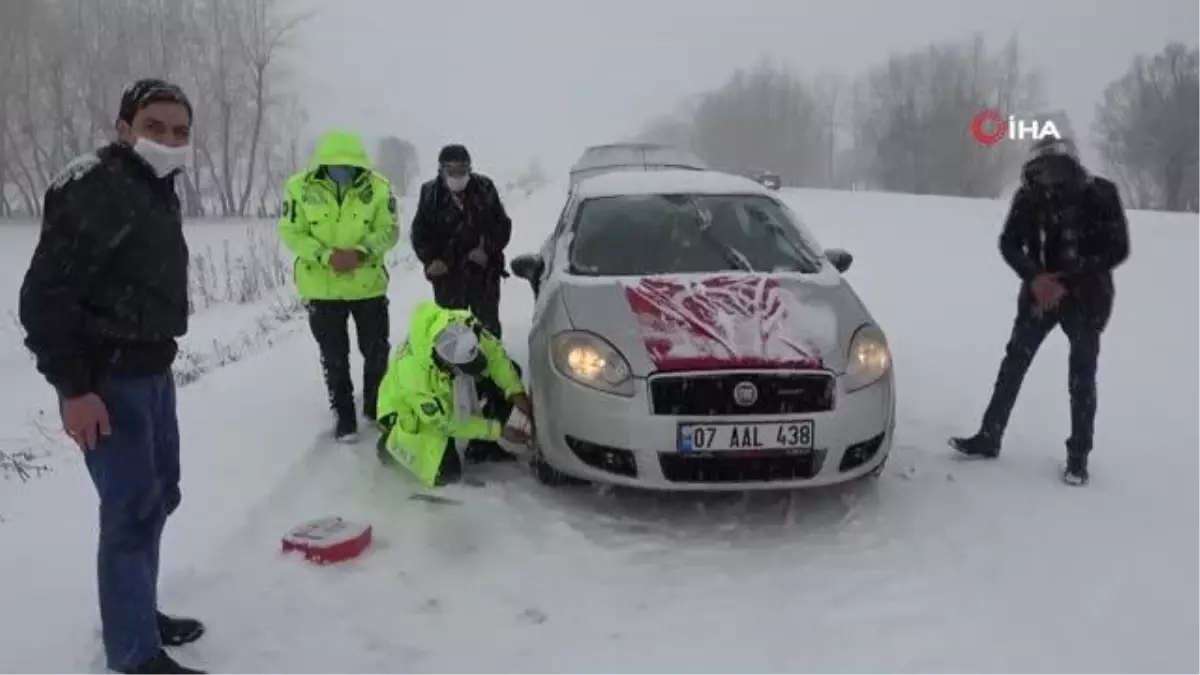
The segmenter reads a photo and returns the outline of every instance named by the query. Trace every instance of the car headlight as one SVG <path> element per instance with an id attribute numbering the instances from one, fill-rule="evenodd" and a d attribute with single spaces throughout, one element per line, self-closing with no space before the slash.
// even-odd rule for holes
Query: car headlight
<path id="1" fill-rule="evenodd" d="M 873 324 L 866 324 L 856 331 L 850 343 L 845 378 L 845 388 L 847 392 L 852 392 L 866 387 L 878 381 L 890 371 L 892 361 L 889 347 L 882 330 Z"/>
<path id="2" fill-rule="evenodd" d="M 581 331 L 565 331 L 554 336 L 551 341 L 551 351 L 552 361 L 557 371 L 564 376 L 580 384 L 608 393 L 624 396 L 634 396 L 634 384 L 628 362 L 609 342 L 594 334 Z"/>

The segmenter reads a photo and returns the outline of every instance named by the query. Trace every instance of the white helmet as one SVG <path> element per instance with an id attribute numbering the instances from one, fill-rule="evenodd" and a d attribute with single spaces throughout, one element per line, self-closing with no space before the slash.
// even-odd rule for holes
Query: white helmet
<path id="1" fill-rule="evenodd" d="M 473 329 L 464 323 L 454 322 L 446 326 L 436 337 L 434 343 L 434 351 L 435 359 L 451 369 L 470 374 L 480 374 L 486 365 L 486 360 L 481 350 L 478 337 Z"/>

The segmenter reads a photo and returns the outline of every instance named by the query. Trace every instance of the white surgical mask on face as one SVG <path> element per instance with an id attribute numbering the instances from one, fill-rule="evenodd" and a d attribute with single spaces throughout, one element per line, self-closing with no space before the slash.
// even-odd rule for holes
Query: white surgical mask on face
<path id="1" fill-rule="evenodd" d="M 453 192 L 462 192 L 468 184 L 470 178 L 469 174 L 458 177 L 445 176 L 445 181 L 448 188 Z"/>
<path id="2" fill-rule="evenodd" d="M 175 171 L 183 169 L 187 164 L 191 155 L 191 145 L 176 147 L 166 146 L 142 137 L 138 137 L 132 149 L 149 164 L 160 178 L 165 177 Z"/>

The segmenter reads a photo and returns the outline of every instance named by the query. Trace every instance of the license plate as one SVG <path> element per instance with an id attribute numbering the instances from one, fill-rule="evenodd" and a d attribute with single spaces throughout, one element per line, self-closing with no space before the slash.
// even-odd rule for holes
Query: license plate
<path id="1" fill-rule="evenodd" d="M 679 424 L 677 447 L 680 452 L 713 452 L 755 450 L 810 450 L 814 448 L 815 424 L 811 419 L 775 423 L 729 423 Z"/>

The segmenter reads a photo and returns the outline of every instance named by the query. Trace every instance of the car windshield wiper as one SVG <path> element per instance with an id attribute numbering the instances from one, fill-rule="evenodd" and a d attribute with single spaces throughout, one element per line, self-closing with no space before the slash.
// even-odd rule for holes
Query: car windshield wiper
<path id="1" fill-rule="evenodd" d="M 788 256 L 803 267 L 805 272 L 811 272 L 820 267 L 817 262 L 808 252 L 805 246 L 794 238 L 794 233 L 766 213 L 755 213 L 758 220 L 762 223 L 780 239 L 793 254 Z"/>
<path id="2" fill-rule="evenodd" d="M 708 211 L 701 208 L 693 199 L 691 203 L 695 211 L 696 216 L 695 225 L 705 242 L 722 255 L 726 262 L 736 269 L 749 272 L 755 271 L 747 258 L 735 248 L 724 242 L 711 231 L 711 217 Z"/>

